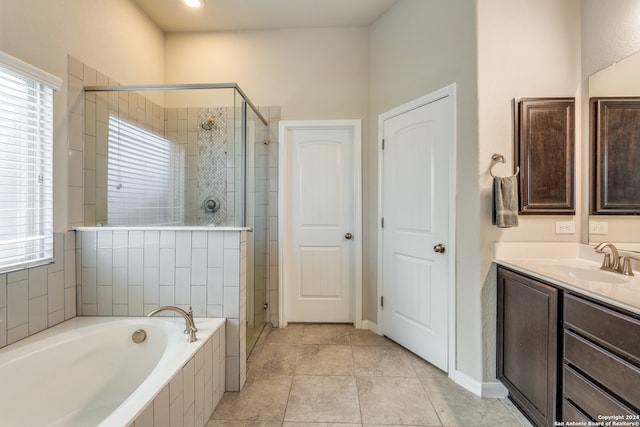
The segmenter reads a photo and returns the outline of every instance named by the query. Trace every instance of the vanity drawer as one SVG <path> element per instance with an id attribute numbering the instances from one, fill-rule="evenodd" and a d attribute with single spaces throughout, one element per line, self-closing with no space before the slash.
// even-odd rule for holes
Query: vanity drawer
<path id="1" fill-rule="evenodd" d="M 588 423 L 592 420 L 586 416 L 579 410 L 568 401 L 565 398 L 562 403 L 562 421 L 575 421 L 575 422 L 579 421 Z"/>
<path id="2" fill-rule="evenodd" d="M 570 331 L 565 331 L 564 336 L 565 347 L 564 354 L 565 363 L 572 365 L 593 379 L 593 381 L 600 384 L 613 394 L 618 396 L 623 400 L 631 404 L 637 409 L 640 405 L 640 369 Z"/>
<path id="3" fill-rule="evenodd" d="M 565 328 L 572 329 L 600 343 L 604 346 L 609 348 L 614 352 L 640 365 L 640 320 L 572 295 L 566 294 L 564 300 L 564 314 Z"/>
<path id="4" fill-rule="evenodd" d="M 585 413 L 594 419 L 598 420 L 598 415 L 632 415 L 634 413 L 584 377 L 565 365 L 564 372 L 564 398 L 570 400 Z M 565 421 L 572 420 L 563 412 Z"/>

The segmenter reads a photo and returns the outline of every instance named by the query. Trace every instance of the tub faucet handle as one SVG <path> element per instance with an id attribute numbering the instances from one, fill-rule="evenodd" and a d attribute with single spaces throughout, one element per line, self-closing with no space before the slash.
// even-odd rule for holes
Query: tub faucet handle
<path id="1" fill-rule="evenodd" d="M 194 324 L 194 326 L 191 326 L 188 333 L 189 337 L 188 338 L 188 342 L 193 342 L 197 341 L 197 339 L 196 335 L 197 329 Z"/>
<path id="2" fill-rule="evenodd" d="M 188 314 L 191 319 L 192 325 L 191 329 L 192 327 L 193 332 L 195 332 L 198 330 L 195 324 L 193 316 L 193 311 L 191 305 L 189 308 Z"/>

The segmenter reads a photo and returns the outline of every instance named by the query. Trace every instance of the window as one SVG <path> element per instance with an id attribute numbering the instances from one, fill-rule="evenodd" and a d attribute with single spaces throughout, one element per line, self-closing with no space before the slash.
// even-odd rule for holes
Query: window
<path id="1" fill-rule="evenodd" d="M 185 153 L 184 146 L 173 142 L 115 117 L 111 115 L 109 122 L 107 178 L 108 191 L 107 196 L 107 224 L 113 226 L 160 225 L 182 224 L 184 219 L 184 207 Z"/>
<path id="2" fill-rule="evenodd" d="M 60 89 L 61 83 L 59 79 L 1 52 L 0 53 L 0 273 L 47 263 L 53 259 L 52 149 L 53 143 L 53 92 Z"/>

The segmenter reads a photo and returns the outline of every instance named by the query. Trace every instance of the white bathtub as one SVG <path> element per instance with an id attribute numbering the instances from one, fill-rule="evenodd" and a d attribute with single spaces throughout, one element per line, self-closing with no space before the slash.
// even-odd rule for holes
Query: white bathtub
<path id="1" fill-rule="evenodd" d="M 0 350 L 0 423 L 4 426 L 119 426 L 183 425 L 204 426 L 224 391 L 224 319 L 195 319 L 198 330 L 198 341 L 191 343 L 186 342 L 184 319 L 165 317 L 143 318 L 77 317 Z M 138 329 L 146 330 L 147 339 L 136 345 L 132 340 L 132 333 Z"/>

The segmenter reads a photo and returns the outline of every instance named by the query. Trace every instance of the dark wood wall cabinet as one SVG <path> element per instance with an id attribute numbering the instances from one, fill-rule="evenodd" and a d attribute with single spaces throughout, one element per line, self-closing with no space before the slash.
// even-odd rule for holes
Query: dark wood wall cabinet
<path id="1" fill-rule="evenodd" d="M 510 398 L 536 426 L 553 426 L 556 421 L 602 422 L 602 416 L 618 415 L 634 422 L 640 419 L 632 418 L 640 413 L 640 316 L 610 306 L 500 266 L 498 266 L 497 375 L 508 390 Z"/>
<path id="2" fill-rule="evenodd" d="M 622 215 L 640 215 L 640 209 L 640 98 L 590 98 L 591 179 L 592 188 L 591 203 L 591 214 Z"/>
<path id="3" fill-rule="evenodd" d="M 575 215 L 575 186 L 574 169 L 575 132 L 574 128 L 575 116 L 575 98 L 523 98 L 514 100 L 514 122 L 516 160 L 520 168 L 519 181 L 519 192 L 520 214 L 558 214 Z"/>

